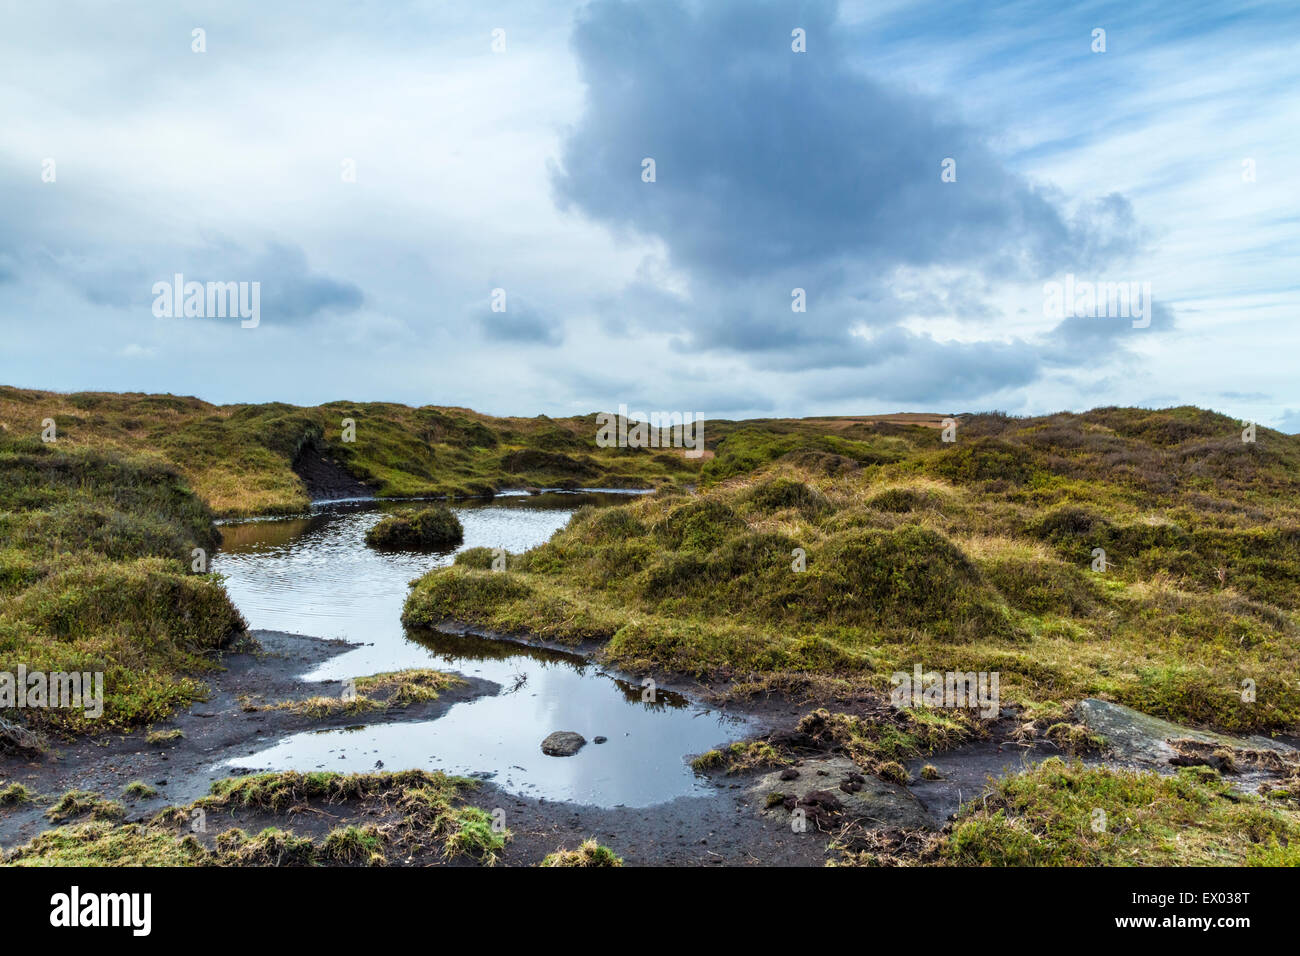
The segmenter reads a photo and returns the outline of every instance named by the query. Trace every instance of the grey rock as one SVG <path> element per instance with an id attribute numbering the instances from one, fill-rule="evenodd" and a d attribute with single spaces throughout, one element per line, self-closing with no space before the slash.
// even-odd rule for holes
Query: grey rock
<path id="1" fill-rule="evenodd" d="M 1112 758 L 1120 762 L 1157 766 L 1166 765 L 1177 753 L 1167 741 L 1179 739 L 1188 739 L 1211 745 L 1253 750 L 1269 750 L 1281 753 L 1291 752 L 1295 748 L 1261 736 L 1240 737 L 1188 728 L 1166 720 L 1145 714 L 1123 705 L 1090 698 L 1079 702 L 1076 712 L 1077 719 L 1106 739 Z"/>
<path id="2" fill-rule="evenodd" d="M 577 753 L 587 742 L 585 738 L 576 732 L 566 731 L 556 731 L 548 735 L 541 743 L 542 753 L 552 756 L 571 756 Z"/>

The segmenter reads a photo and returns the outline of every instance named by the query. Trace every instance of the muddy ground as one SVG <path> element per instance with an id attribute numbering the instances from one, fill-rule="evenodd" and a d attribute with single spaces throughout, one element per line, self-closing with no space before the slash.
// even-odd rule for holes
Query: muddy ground
<path id="1" fill-rule="evenodd" d="M 152 730 L 180 729 L 186 736 L 167 746 L 148 745 L 146 730 L 60 745 L 38 758 L 0 757 L 0 779 L 19 782 L 43 796 L 55 798 L 70 789 L 91 790 L 127 805 L 127 822 L 143 820 L 166 806 L 186 804 L 207 793 L 212 780 L 243 773 L 220 766 L 228 759 L 253 753 L 280 737 L 311 728 L 324 729 L 363 723 L 434 720 L 457 702 L 500 691 L 496 684 L 476 679 L 443 692 L 437 701 L 397 710 L 318 719 L 284 710 L 245 711 L 240 699 L 249 696 L 271 702 L 338 694 L 338 682 L 307 683 L 297 677 L 352 646 L 346 642 L 255 630 L 256 647 L 225 654 L 222 670 L 208 677 L 211 699 L 181 711 Z M 485 782 L 468 800 L 488 811 L 502 808 L 513 837 L 501 860 L 508 864 L 532 864 L 561 846 L 573 847 L 591 836 L 612 847 L 633 864 L 821 864 L 825 854 L 824 834 L 795 834 L 760 818 L 739 799 L 741 784 L 724 780 L 713 795 L 683 798 L 653 807 L 603 809 L 518 797 Z M 319 835 L 338 825 L 384 822 L 374 809 L 342 804 L 316 807 L 293 818 L 241 811 L 210 821 L 210 833 L 236 825 L 253 831 L 269 824 L 288 827 L 304 835 Z M 0 846 L 13 849 L 52 825 L 43 815 L 47 802 L 0 811 Z M 125 799 L 123 789 L 137 779 L 158 789 L 155 798 Z"/>
<path id="2" fill-rule="evenodd" d="M 254 753 L 279 738 L 300 731 L 371 723 L 436 719 L 459 702 L 500 691 L 498 684 L 476 679 L 444 691 L 437 701 L 389 711 L 318 718 L 286 710 L 245 710 L 245 701 L 278 702 L 339 693 L 338 682 L 304 682 L 297 677 L 352 646 L 348 642 L 257 630 L 247 642 L 222 656 L 221 669 L 208 677 L 211 698 L 181 711 L 150 730 L 180 729 L 185 736 L 166 746 L 149 745 L 146 730 L 59 745 L 40 758 L 0 757 L 0 779 L 19 782 L 46 798 L 55 798 L 70 789 L 90 790 L 125 803 L 128 822 L 144 820 L 166 806 L 186 804 L 207 793 L 213 780 L 249 772 L 223 767 L 226 760 Z M 501 808 L 512 837 L 502 856 L 502 864 L 531 865 L 561 847 L 572 848 L 593 837 L 636 865 L 822 865 L 828 857 L 829 834 L 814 827 L 796 834 L 780 814 L 762 814 L 761 795 L 749 792 L 763 771 L 747 774 L 711 776 L 712 791 L 645 808 L 601 808 L 515 796 L 485 780 L 467 799 L 488 812 Z M 912 790 L 936 827 L 991 774 L 1023 764 L 1022 750 L 1005 742 L 987 741 L 927 760 L 943 767 L 949 784 L 925 782 Z M 272 824 L 317 837 L 339 825 L 388 822 L 383 808 L 346 804 L 316 805 L 291 817 L 241 810 L 208 821 L 208 844 L 216 833 L 236 825 L 252 832 Z M 0 810 L 0 846 L 12 849 L 53 825 L 43 816 L 49 801 Z M 751 715 L 768 732 L 791 728 L 811 705 L 774 695 L 730 710 Z M 123 796 L 124 787 L 138 779 L 156 788 L 158 795 L 144 800 Z M 432 852 L 427 856 L 389 862 L 421 864 L 440 862 Z M 845 701 L 837 709 L 856 710 L 854 701 Z"/>
<path id="3" fill-rule="evenodd" d="M 302 479 L 311 498 L 315 501 L 374 497 L 374 489 L 349 474 L 339 462 L 313 446 L 306 446 L 299 453 L 291 467 Z"/>

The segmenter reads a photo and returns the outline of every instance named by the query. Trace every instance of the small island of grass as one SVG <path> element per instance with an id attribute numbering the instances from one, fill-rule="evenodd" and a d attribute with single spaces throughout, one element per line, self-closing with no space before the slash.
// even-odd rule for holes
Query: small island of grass
<path id="1" fill-rule="evenodd" d="M 424 550 L 453 547 L 463 542 L 463 529 L 459 519 L 444 505 L 435 505 L 418 511 L 389 516 L 381 520 L 368 531 L 365 540 L 368 545 L 378 548 Z"/>

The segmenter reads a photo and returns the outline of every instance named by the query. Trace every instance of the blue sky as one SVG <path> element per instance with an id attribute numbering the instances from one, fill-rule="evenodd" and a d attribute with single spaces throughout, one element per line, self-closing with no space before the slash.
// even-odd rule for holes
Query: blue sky
<path id="1" fill-rule="evenodd" d="M 371 400 L 464 405 L 499 414 L 573 414 L 625 405 L 730 417 L 909 410 L 1042 412 L 1110 405 L 1196 404 L 1300 431 L 1300 178 L 1300 9 L 1295 4 L 766 2 L 751 0 L 562 3 L 320 2 L 298 12 L 245 2 L 112 5 L 55 1 L 0 4 L 0 382 L 37 388 L 169 391 L 221 402 Z M 154 316 L 152 285 L 180 273 L 192 280 L 261 282 L 262 322 Z M 1044 284 L 1064 278 L 1149 283 L 1154 304 L 1147 328 L 1116 317 L 1053 317 L 1044 312 Z M 506 311 L 491 311 L 492 289 L 506 290 Z M 805 30 L 806 53 L 791 50 L 792 29 Z M 792 289 L 804 289 L 806 312 L 791 311 Z M 940 178 L 946 158 L 956 159 L 956 181 Z M 644 158 L 655 159 L 655 182 L 642 181 Z M 194 29 L 204 30 L 205 52 L 192 51 Z"/>

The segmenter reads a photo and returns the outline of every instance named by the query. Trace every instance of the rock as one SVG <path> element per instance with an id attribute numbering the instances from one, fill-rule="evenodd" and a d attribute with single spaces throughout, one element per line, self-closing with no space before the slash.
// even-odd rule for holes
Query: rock
<path id="1" fill-rule="evenodd" d="M 1077 705 L 1077 718 L 1091 730 L 1105 738 L 1114 758 L 1122 762 L 1165 767 L 1179 755 L 1169 740 L 1191 740 L 1216 746 L 1252 750 L 1268 750 L 1281 753 L 1292 752 L 1294 748 L 1261 736 L 1240 737 L 1192 729 L 1142 713 L 1126 706 L 1097 699 L 1085 699 Z"/>
<path id="2" fill-rule="evenodd" d="M 783 781 L 788 781 L 798 779 L 800 775 L 799 771 L 791 767 L 781 771 L 780 778 Z"/>
<path id="3" fill-rule="evenodd" d="M 787 823 L 792 810 L 798 807 L 806 811 L 809 823 L 822 829 L 852 821 L 871 828 L 899 827 L 932 829 L 936 824 L 918 799 L 905 788 L 862 773 L 857 766 L 845 756 L 828 756 L 805 759 L 794 779 L 785 775 L 788 770 L 774 771 L 763 776 L 750 788 L 749 793 L 762 816 Z"/>
<path id="4" fill-rule="evenodd" d="M 604 736 L 596 736 L 592 739 L 595 744 L 602 744 L 606 742 L 608 738 Z"/>
<path id="5" fill-rule="evenodd" d="M 548 735 L 541 744 L 542 753 L 552 756 L 571 756 L 575 754 L 587 743 L 586 739 L 576 732 L 566 731 L 557 731 Z"/>

